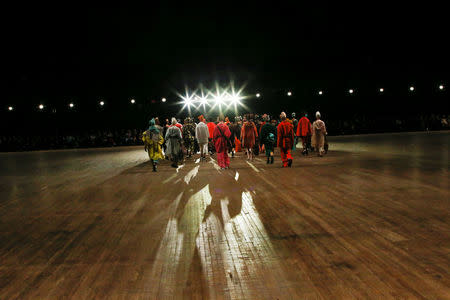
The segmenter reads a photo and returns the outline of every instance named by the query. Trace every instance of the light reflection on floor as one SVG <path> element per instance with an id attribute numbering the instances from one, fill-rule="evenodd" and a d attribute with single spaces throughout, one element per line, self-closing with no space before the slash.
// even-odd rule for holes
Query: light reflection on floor
<path id="1" fill-rule="evenodd" d="M 203 276 L 208 284 L 210 298 L 221 298 L 226 292 L 225 298 L 237 299 L 248 298 L 258 298 L 258 290 L 272 290 L 275 294 L 279 294 L 283 273 L 266 231 L 253 202 L 253 198 L 257 193 L 244 190 L 241 195 L 241 210 L 237 215 L 231 216 L 229 210 L 230 200 L 226 196 L 215 200 L 217 204 L 211 203 L 213 191 L 208 183 L 189 198 L 180 215 L 176 213 L 181 198 L 186 197 L 186 191 L 175 200 L 171 207 L 171 217 L 168 222 L 152 269 L 152 278 L 160 283 L 150 288 L 155 298 L 182 297 L 182 292 L 187 283 L 190 269 L 196 251 L 200 258 Z M 183 178 L 189 190 L 189 183 L 196 175 L 200 166 L 196 166 Z M 233 180 L 238 181 L 240 173 L 236 172 Z M 211 205 L 219 205 L 218 209 L 211 209 Z M 275 282 L 271 287 L 267 287 L 267 282 Z"/>
<path id="2" fill-rule="evenodd" d="M 186 184 L 189 184 L 190 180 L 195 177 L 198 173 L 198 171 L 200 167 L 201 166 L 197 166 L 194 168 L 190 171 L 189 171 L 187 175 L 185 175 L 184 180 Z"/>

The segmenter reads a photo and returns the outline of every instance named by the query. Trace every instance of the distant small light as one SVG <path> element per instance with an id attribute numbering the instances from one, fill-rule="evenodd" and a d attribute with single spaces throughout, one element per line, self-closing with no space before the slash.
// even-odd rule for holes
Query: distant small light
<path id="1" fill-rule="evenodd" d="M 384 92 L 384 88 L 380 88 L 379 90 L 382 94 Z"/>
<path id="2" fill-rule="evenodd" d="M 443 84 L 442 86 L 441 84 L 439 87 L 440 90 L 443 90 L 444 88 Z"/>
<path id="3" fill-rule="evenodd" d="M 104 101 L 100 101 L 99 105 L 100 104 L 102 106 L 105 104 Z"/>
<path id="4" fill-rule="evenodd" d="M 11 106 L 9 106 L 8 109 L 10 111 L 12 111 L 14 108 Z"/>
<path id="5" fill-rule="evenodd" d="M 323 91 L 319 91 L 318 94 L 321 95 L 323 94 Z"/>
<path id="6" fill-rule="evenodd" d="M 166 102 L 167 101 L 166 98 L 162 98 L 162 102 Z"/>
<path id="7" fill-rule="evenodd" d="M 260 93 L 257 93 L 256 96 L 258 98 L 261 96 Z"/>
<path id="8" fill-rule="evenodd" d="M 44 105 L 41 104 L 38 106 L 40 110 L 44 109 Z"/>
<path id="9" fill-rule="evenodd" d="M 74 106 L 73 102 L 72 104 L 71 102 L 69 105 L 70 108 L 73 108 Z"/>
<path id="10" fill-rule="evenodd" d="M 352 94 L 354 93 L 354 90 L 353 89 L 349 89 L 349 93 Z"/>
<path id="11" fill-rule="evenodd" d="M 414 91 L 415 90 L 414 86 L 412 86 L 408 89 L 410 89 L 410 91 Z"/>
<path id="12" fill-rule="evenodd" d="M 135 99 L 131 99 L 130 103 L 131 102 L 133 105 L 135 103 Z"/>
<path id="13" fill-rule="evenodd" d="M 287 91 L 287 96 L 291 96 L 292 94 L 292 92 L 290 90 L 288 93 Z"/>

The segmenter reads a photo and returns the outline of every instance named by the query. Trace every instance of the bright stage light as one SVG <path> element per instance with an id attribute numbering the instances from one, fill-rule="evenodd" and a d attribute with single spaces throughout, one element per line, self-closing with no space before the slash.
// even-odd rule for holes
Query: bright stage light
<path id="1" fill-rule="evenodd" d="M 444 88 L 443 84 L 442 86 L 441 84 L 439 87 L 440 90 L 443 90 Z"/>
<path id="2" fill-rule="evenodd" d="M 130 102 L 133 104 L 135 104 L 135 99 L 131 99 Z"/>
<path id="3" fill-rule="evenodd" d="M 318 94 L 321 95 L 323 94 L 323 91 L 319 91 Z"/>
<path id="4" fill-rule="evenodd" d="M 183 107 L 183 109 L 187 107 L 187 108 L 190 114 L 191 111 L 191 106 L 193 105 L 194 101 L 194 99 L 195 93 L 191 95 L 189 95 L 187 88 L 186 90 L 186 94 L 185 96 L 179 95 L 182 99 Z"/>
<path id="5" fill-rule="evenodd" d="M 221 95 L 214 95 L 213 98 L 214 98 L 214 102 L 217 104 L 222 104 L 224 99 L 223 99 Z"/>
<path id="6" fill-rule="evenodd" d="M 191 91 L 186 85 L 184 94 L 176 93 L 180 98 L 182 100 L 178 103 L 182 105 L 181 111 L 186 109 L 190 114 L 192 110 L 198 110 L 204 113 L 206 113 L 215 111 L 226 112 L 233 109 L 237 114 L 239 106 L 246 107 L 241 101 L 247 97 L 241 95 L 245 85 L 236 90 L 232 81 L 227 87 L 221 87 L 216 81 L 214 89 L 206 89 L 200 84 L 198 88 Z"/>
<path id="7" fill-rule="evenodd" d="M 258 98 L 261 96 L 260 93 L 257 93 L 256 96 Z"/>
<path id="8" fill-rule="evenodd" d="M 240 97 L 237 95 L 233 95 L 230 97 L 231 103 L 236 104 L 240 102 Z"/>
<path id="9" fill-rule="evenodd" d="M 290 92 L 289 90 L 287 93 L 287 96 L 291 96 L 292 94 L 291 90 Z"/>
<path id="10" fill-rule="evenodd" d="M 186 94 L 185 96 L 181 96 L 182 99 L 185 106 L 189 106 L 188 107 L 192 105 L 194 101 L 194 95 L 189 95 L 189 94 L 186 90 Z"/>
<path id="11" fill-rule="evenodd" d="M 184 101 L 184 103 L 188 106 L 192 105 L 193 101 L 191 98 L 185 98 Z"/>
<path id="12" fill-rule="evenodd" d="M 11 106 L 9 106 L 8 109 L 10 111 L 12 111 L 14 108 Z"/>
<path id="13" fill-rule="evenodd" d="M 99 105 L 100 104 L 102 106 L 104 106 L 105 102 L 104 104 L 104 101 L 100 101 Z"/>
<path id="14" fill-rule="evenodd" d="M 414 86 L 411 86 L 409 89 L 411 92 L 415 90 Z"/>
<path id="15" fill-rule="evenodd" d="M 163 103 L 167 101 L 166 98 L 162 98 L 162 100 L 161 100 Z"/>
<path id="16" fill-rule="evenodd" d="M 44 105 L 41 104 L 37 107 L 41 110 L 45 109 L 44 108 Z"/>
<path id="17" fill-rule="evenodd" d="M 380 88 L 379 91 L 381 93 L 383 93 L 384 92 L 384 88 Z"/>
<path id="18" fill-rule="evenodd" d="M 349 93 L 352 94 L 354 93 L 354 90 L 353 89 L 349 89 Z"/>
<path id="19" fill-rule="evenodd" d="M 74 106 L 73 102 L 72 104 L 71 102 L 69 105 L 70 108 L 73 108 Z"/>

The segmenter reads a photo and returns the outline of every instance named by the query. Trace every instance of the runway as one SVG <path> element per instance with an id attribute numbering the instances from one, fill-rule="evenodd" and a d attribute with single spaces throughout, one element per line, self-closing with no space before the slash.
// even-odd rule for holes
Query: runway
<path id="1" fill-rule="evenodd" d="M 164 161 L 155 174 L 142 147 L 134 147 L 13 153 L 0 153 L 0 299 L 368 299 L 450 299 L 450 225 L 449 148 L 450 132 L 432 132 L 329 137 L 330 151 L 325 157 L 303 156 L 296 150 L 292 169 L 283 169 L 278 154 L 273 165 L 266 165 L 263 155 L 248 163 L 240 154 L 231 160 L 231 170 L 220 170 L 214 158 L 201 163 L 196 157 L 175 170 Z"/>

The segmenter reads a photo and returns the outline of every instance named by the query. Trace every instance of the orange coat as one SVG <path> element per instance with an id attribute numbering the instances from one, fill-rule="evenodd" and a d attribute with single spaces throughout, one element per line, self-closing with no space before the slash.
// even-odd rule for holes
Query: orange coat
<path id="1" fill-rule="evenodd" d="M 214 132 L 214 131 L 216 127 L 216 124 L 214 122 L 211 122 L 207 123 L 207 125 L 209 133 L 209 138 L 211 138 L 212 140 Z"/>
<path id="2" fill-rule="evenodd" d="M 256 126 L 253 122 L 248 121 L 243 124 L 241 131 L 241 135 L 242 147 L 247 148 L 253 148 L 254 145 L 257 137 L 258 137 L 258 134 Z"/>
<path id="3" fill-rule="evenodd" d="M 305 137 L 309 135 L 311 135 L 311 124 L 308 118 L 304 117 L 302 117 L 299 121 L 298 123 L 296 135 L 298 136 Z"/>
<path id="4" fill-rule="evenodd" d="M 284 120 L 278 125 L 277 130 L 277 146 L 281 148 L 287 149 L 291 149 L 293 147 L 294 141 L 294 132 L 292 123 L 287 120 Z"/>

